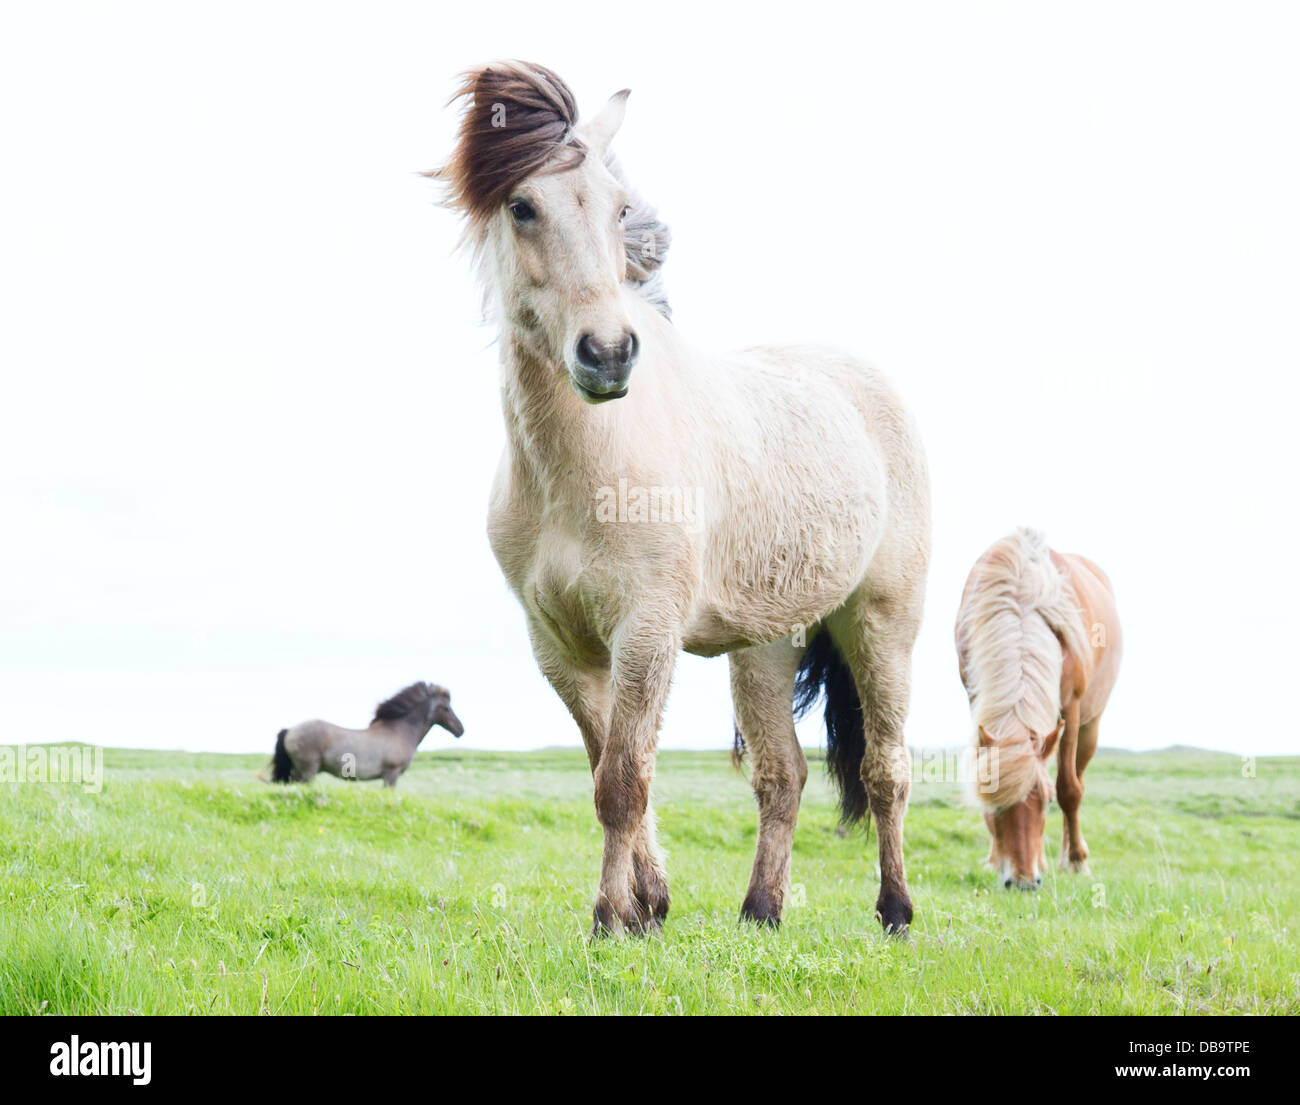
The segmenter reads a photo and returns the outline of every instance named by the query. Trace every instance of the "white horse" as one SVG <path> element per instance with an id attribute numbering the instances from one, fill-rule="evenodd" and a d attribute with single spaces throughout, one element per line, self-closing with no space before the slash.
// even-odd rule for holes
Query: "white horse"
<path id="1" fill-rule="evenodd" d="M 456 150 L 437 176 L 467 220 L 467 234 L 500 317 L 502 407 L 509 437 L 490 499 L 489 534 L 494 554 L 525 611 L 536 662 L 569 708 L 581 732 L 594 774 L 596 811 L 605 834 L 594 933 L 656 929 L 668 911 L 669 895 L 649 800 L 660 721 L 679 650 L 710 656 L 728 652 L 738 729 L 752 755 L 760 834 L 742 917 L 779 924 L 806 764 L 793 725 L 792 698 L 827 692 L 828 760 L 840 786 L 845 819 L 875 815 L 882 879 L 876 909 L 886 931 L 904 933 L 912 917 L 901 838 L 911 770 L 902 735 L 929 553 L 929 482 L 918 433 L 898 397 L 878 371 L 847 354 L 818 348 L 759 348 L 717 357 L 691 347 L 671 324 L 659 277 L 668 230 L 624 181 L 608 149 L 625 113 L 626 91 L 579 129 L 571 90 L 544 67 L 515 62 L 469 72 L 457 94 L 465 104 Z"/>

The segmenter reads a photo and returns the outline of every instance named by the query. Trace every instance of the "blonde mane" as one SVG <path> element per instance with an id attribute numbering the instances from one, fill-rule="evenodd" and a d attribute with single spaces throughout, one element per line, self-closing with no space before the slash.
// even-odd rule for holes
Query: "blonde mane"
<path id="1" fill-rule="evenodd" d="M 1068 580 L 1056 568 L 1042 533 L 1024 528 L 994 544 L 982 558 L 972 587 L 959 613 L 958 636 L 967 643 L 966 675 L 974 723 L 975 780 L 981 802 L 997 810 L 1021 802 L 1035 786 L 1049 787 L 1041 754 L 1043 738 L 1056 730 L 1061 711 L 1062 645 L 1085 664 L 1090 656 L 1078 604 Z"/>

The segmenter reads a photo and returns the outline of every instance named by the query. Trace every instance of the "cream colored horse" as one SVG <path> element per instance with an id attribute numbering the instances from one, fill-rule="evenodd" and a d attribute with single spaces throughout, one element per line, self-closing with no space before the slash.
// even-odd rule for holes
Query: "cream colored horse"
<path id="1" fill-rule="evenodd" d="M 1005 884 L 1031 889 L 1041 884 L 1046 810 L 1053 791 L 1045 765 L 1055 749 L 1058 761 L 1055 794 L 1065 817 L 1060 867 L 1086 873 L 1088 853 L 1078 822 L 1085 770 L 1096 749 L 1099 722 L 1117 677 L 1123 643 L 1111 586 L 1104 572 L 1085 557 L 1051 551 L 1040 532 L 1023 529 L 991 546 L 977 561 L 966 583 L 956 625 L 956 641 L 961 677 L 968 691 L 974 723 L 974 781 L 992 839 L 989 861 Z"/>
<path id="2" fill-rule="evenodd" d="M 491 496 L 488 534 L 497 560 L 524 609 L 537 663 L 571 711 L 587 747 L 604 841 L 594 932 L 653 930 L 668 912 L 669 894 L 650 799 L 659 726 L 679 650 L 710 656 L 728 653 L 738 727 L 752 755 L 759 824 L 757 850 L 742 917 L 778 924 L 789 875 L 792 835 L 807 769 L 791 716 L 795 686 L 827 685 L 831 756 L 850 819 L 871 810 L 878 828 L 881 880 L 876 910 L 886 931 L 903 932 L 913 916 L 904 873 L 902 836 L 910 766 L 903 739 L 913 643 L 919 627 L 929 549 L 929 482 L 918 433 L 898 397 L 878 372 L 847 354 L 816 348 L 763 348 L 719 356 L 693 348 L 670 323 L 658 272 L 668 241 L 667 229 L 625 182 L 607 151 L 624 115 L 626 91 L 580 128 L 571 91 L 542 66 L 506 62 L 466 74 L 459 142 L 449 163 L 436 173 L 461 211 L 499 317 L 502 406 L 508 440 Z"/>

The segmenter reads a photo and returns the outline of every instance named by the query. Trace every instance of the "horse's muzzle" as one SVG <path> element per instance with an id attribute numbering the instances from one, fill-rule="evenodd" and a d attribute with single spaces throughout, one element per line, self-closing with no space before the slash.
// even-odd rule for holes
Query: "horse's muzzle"
<path id="1" fill-rule="evenodd" d="M 630 374 L 639 356 L 639 340 L 634 332 L 629 330 L 616 342 L 611 343 L 600 341 L 591 334 L 583 334 L 576 345 L 574 363 L 570 371 L 571 380 L 580 397 L 590 403 L 599 403 L 623 397 L 627 394 Z"/>

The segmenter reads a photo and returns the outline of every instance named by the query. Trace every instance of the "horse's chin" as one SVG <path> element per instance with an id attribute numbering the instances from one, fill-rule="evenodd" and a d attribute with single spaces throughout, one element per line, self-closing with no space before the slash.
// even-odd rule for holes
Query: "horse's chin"
<path id="1" fill-rule="evenodd" d="M 580 398 L 585 402 L 591 405 L 598 405 L 613 400 L 625 397 L 629 389 L 625 387 L 619 390 L 605 393 L 597 393 L 586 388 L 570 376 L 570 381 Z"/>

